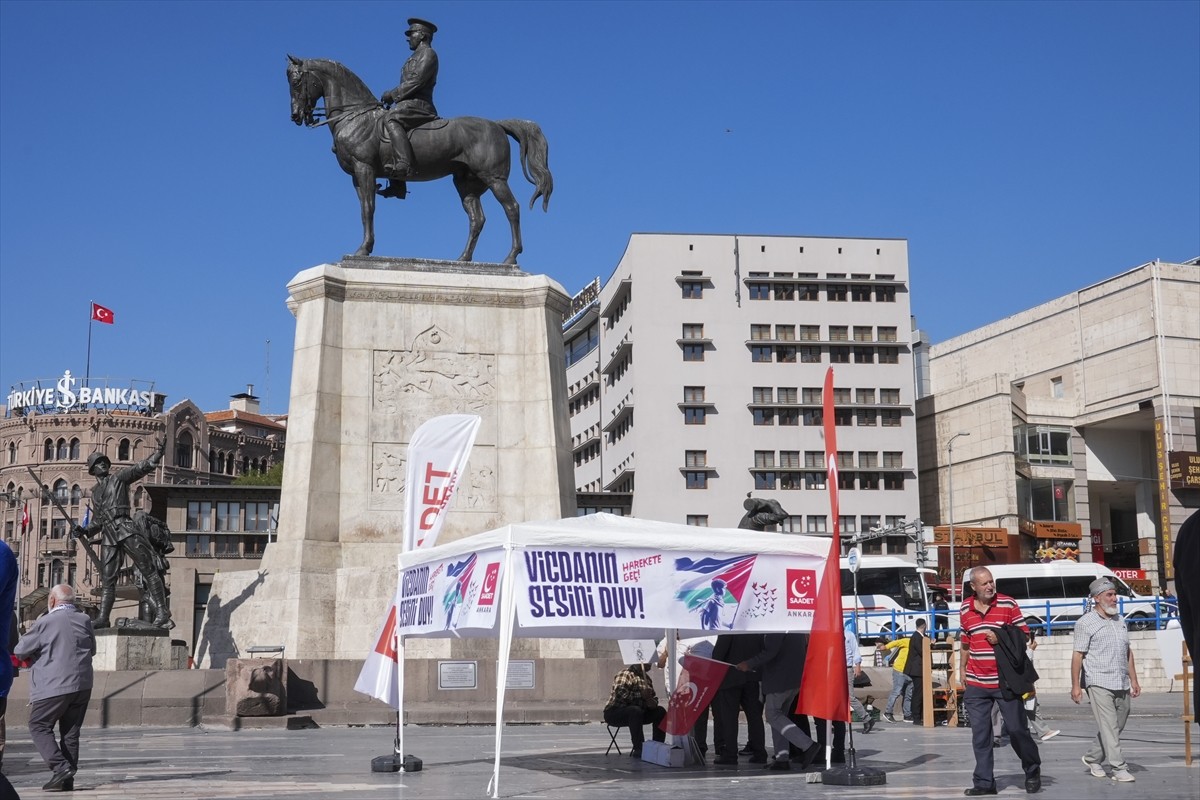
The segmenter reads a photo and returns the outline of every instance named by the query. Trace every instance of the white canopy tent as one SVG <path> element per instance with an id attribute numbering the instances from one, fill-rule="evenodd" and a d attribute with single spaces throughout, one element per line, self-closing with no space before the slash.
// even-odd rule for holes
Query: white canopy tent
<path id="1" fill-rule="evenodd" d="M 397 637 L 495 636 L 500 640 L 497 669 L 495 761 L 490 796 L 498 797 L 504 705 L 512 637 L 631 639 L 657 638 L 670 628 L 695 636 L 723 631 L 744 632 L 809 631 L 830 544 L 826 538 L 731 529 L 703 528 L 602 514 L 576 518 L 513 524 L 435 547 L 403 553 L 399 558 L 400 577 L 395 619 Z M 402 682 L 403 644 L 397 650 Z"/>

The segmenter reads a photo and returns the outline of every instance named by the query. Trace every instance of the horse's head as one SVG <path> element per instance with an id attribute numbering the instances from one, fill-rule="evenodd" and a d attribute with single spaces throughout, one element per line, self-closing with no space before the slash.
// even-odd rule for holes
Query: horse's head
<path id="1" fill-rule="evenodd" d="M 317 101 L 324 93 L 323 84 L 317 76 L 306 69 L 304 61 L 288 54 L 287 74 L 291 100 L 291 120 L 298 125 L 315 125 L 314 109 Z"/>

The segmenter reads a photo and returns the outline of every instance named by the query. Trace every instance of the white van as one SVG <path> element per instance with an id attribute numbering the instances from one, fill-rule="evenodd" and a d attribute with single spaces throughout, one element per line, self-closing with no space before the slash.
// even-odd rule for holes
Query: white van
<path id="1" fill-rule="evenodd" d="M 933 575 L 932 570 L 895 556 L 860 556 L 857 576 L 849 570 L 847 557 L 840 558 L 843 618 L 847 620 L 854 618 L 860 641 L 870 641 L 879 637 L 913 632 L 917 617 L 928 617 L 929 606 L 928 601 L 927 575 Z M 857 585 L 857 606 L 855 590 Z"/>
<path id="2" fill-rule="evenodd" d="M 1046 633 L 1048 621 L 1050 630 L 1068 628 L 1090 608 L 1089 585 L 1100 576 L 1110 579 L 1116 587 L 1121 615 L 1125 616 L 1131 630 L 1154 629 L 1158 620 L 1155 598 L 1138 595 L 1109 568 L 1101 564 L 1067 560 L 1043 563 L 986 565 L 996 581 L 997 592 L 1013 597 L 1018 603 L 1029 627 L 1040 626 L 1038 633 Z M 971 594 L 968 578 L 969 570 L 963 574 L 963 596 L 968 598 Z"/>

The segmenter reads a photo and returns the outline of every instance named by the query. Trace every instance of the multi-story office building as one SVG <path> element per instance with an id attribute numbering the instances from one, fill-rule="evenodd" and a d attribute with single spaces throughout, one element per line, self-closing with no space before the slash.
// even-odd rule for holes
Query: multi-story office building
<path id="1" fill-rule="evenodd" d="M 595 284 L 577 296 L 572 316 L 564 326 L 569 406 L 577 492 L 592 495 L 591 507 L 603 505 L 593 493 L 632 495 L 631 514 L 644 518 L 725 527 L 737 526 L 748 494 L 778 500 L 791 515 L 784 530 L 818 533 L 831 531 L 822 422 L 822 388 L 826 369 L 834 367 L 842 533 L 881 528 L 917 518 L 915 399 L 906 241 L 782 236 L 634 234 L 616 271 L 602 288 Z M 911 553 L 910 543 L 903 536 L 866 543 L 865 552 Z"/>
<path id="2" fill-rule="evenodd" d="M 931 347 L 928 380 L 932 394 L 917 403 L 922 517 L 928 522 L 956 526 L 956 573 L 979 563 L 1045 561 L 1060 558 L 1103 561 L 1144 591 L 1162 591 L 1173 578 L 1169 565 L 1175 532 L 1200 501 L 1200 457 L 1196 431 L 1200 424 L 1200 259 L 1183 264 L 1152 262 Z M 939 554 L 943 578 L 949 577 L 945 552 Z"/>

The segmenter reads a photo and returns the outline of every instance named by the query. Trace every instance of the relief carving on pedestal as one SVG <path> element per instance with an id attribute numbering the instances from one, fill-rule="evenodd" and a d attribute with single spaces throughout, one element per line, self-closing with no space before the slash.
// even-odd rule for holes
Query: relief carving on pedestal
<path id="1" fill-rule="evenodd" d="M 451 507 L 461 511 L 494 512 L 497 507 L 496 450 L 493 446 L 477 445 L 473 448 L 467 467 L 467 473 L 459 483 Z M 388 507 L 402 508 L 406 481 L 407 443 L 376 442 L 373 446 L 371 483 L 372 495 L 386 497 L 382 502 Z"/>
<path id="2" fill-rule="evenodd" d="M 410 414 L 422 421 L 431 417 L 451 413 L 473 413 L 488 416 L 495 397 L 495 354 L 458 352 L 448 335 L 435 325 L 418 334 L 409 350 L 375 351 L 373 371 L 373 410 L 389 414 Z"/>

